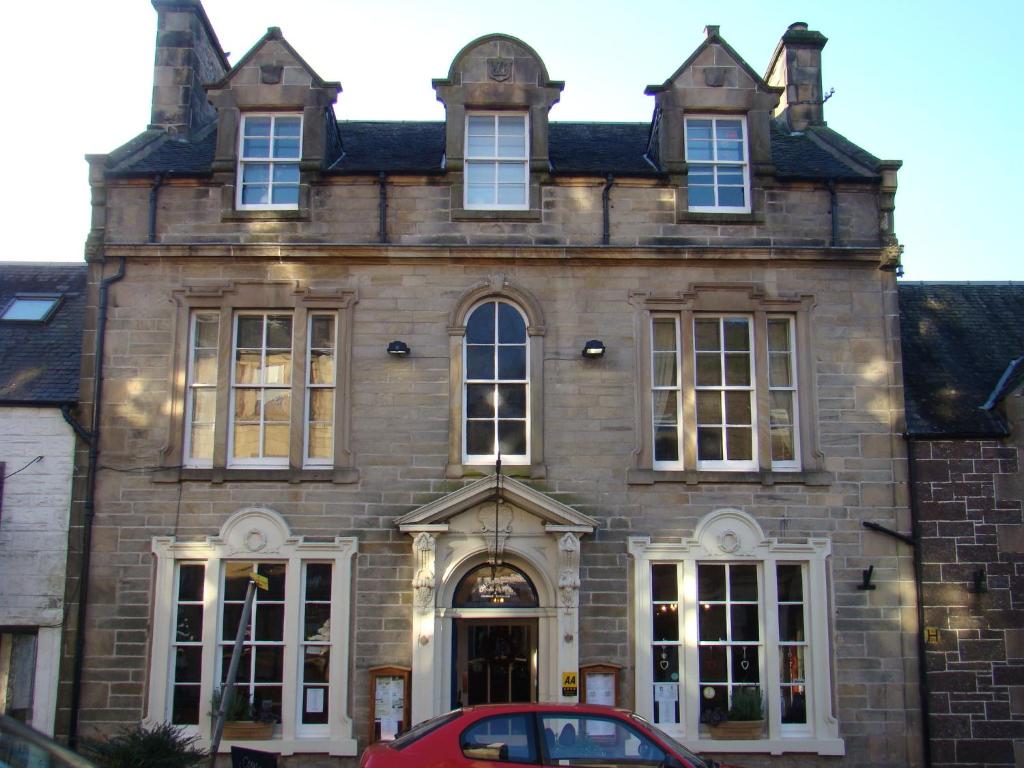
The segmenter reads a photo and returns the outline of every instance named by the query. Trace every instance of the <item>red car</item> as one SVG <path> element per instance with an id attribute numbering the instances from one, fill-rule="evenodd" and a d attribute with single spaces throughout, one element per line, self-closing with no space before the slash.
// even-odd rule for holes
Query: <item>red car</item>
<path id="1" fill-rule="evenodd" d="M 496 768 L 522 766 L 649 766 L 661 768 L 720 768 L 714 761 L 698 756 L 645 720 L 628 711 L 595 705 L 525 704 L 505 704 L 463 708 L 420 723 L 391 742 L 378 742 L 364 750 L 359 768 Z"/>

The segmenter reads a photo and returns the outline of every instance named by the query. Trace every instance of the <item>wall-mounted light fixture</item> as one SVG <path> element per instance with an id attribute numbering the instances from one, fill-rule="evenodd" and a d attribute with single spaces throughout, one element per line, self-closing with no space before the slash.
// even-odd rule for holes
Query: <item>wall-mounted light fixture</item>
<path id="1" fill-rule="evenodd" d="M 397 357 L 404 357 L 410 355 L 410 347 L 405 342 L 398 340 L 393 340 L 387 345 L 387 354 Z"/>
<path id="2" fill-rule="evenodd" d="M 605 354 L 606 348 L 603 341 L 596 339 L 586 340 L 581 354 L 585 358 L 600 358 Z"/>

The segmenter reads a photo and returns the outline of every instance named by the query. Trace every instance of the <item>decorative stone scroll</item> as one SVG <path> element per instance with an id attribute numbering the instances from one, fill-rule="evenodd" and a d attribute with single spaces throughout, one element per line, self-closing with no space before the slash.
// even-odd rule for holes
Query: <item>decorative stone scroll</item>
<path id="1" fill-rule="evenodd" d="M 424 611 L 433 608 L 435 584 L 435 558 L 436 544 L 434 536 L 427 532 L 421 532 L 413 540 L 413 551 L 416 569 L 412 584 L 414 591 L 414 604 L 417 610 Z"/>
<path id="2" fill-rule="evenodd" d="M 577 604 L 580 584 L 579 569 L 580 545 L 579 539 L 573 532 L 567 532 L 559 541 L 559 582 L 558 582 L 560 601 L 565 608 L 574 608 Z"/>

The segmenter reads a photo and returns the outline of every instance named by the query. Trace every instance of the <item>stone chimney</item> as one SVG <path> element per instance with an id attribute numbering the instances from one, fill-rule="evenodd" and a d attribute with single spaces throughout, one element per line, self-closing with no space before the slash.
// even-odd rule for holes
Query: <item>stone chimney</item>
<path id="1" fill-rule="evenodd" d="M 784 115 L 791 131 L 802 131 L 809 126 L 825 124 L 823 113 L 823 93 L 821 69 L 821 52 L 828 39 L 819 32 L 809 30 L 806 23 L 797 22 L 790 25 L 775 49 L 765 80 L 772 86 L 784 87 L 785 91 L 774 114 Z"/>
<path id="2" fill-rule="evenodd" d="M 217 112 L 207 101 L 203 85 L 220 80 L 231 67 L 199 0 L 151 0 L 158 14 L 158 24 L 155 53 L 153 94 L 150 129 L 162 129 L 174 134 L 188 134 L 215 121 Z"/>

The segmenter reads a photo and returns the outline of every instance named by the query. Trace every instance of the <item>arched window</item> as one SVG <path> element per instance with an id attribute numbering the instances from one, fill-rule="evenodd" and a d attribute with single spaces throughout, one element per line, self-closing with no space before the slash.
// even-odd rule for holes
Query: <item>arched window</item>
<path id="1" fill-rule="evenodd" d="M 537 593 L 530 579 L 519 568 L 506 564 L 500 565 L 492 570 L 491 564 L 484 564 L 468 572 L 461 580 L 456 588 L 452 607 L 538 607 Z"/>
<path id="2" fill-rule="evenodd" d="M 511 463 L 530 463 L 529 441 L 530 433 L 529 341 L 526 317 L 519 308 L 502 300 L 488 300 L 478 305 L 469 313 L 466 323 L 463 369 L 463 460 L 468 463 L 492 463 L 499 455 Z"/>

